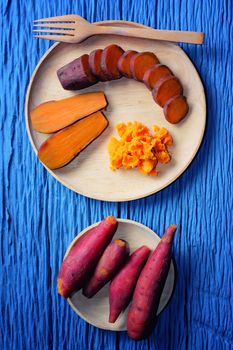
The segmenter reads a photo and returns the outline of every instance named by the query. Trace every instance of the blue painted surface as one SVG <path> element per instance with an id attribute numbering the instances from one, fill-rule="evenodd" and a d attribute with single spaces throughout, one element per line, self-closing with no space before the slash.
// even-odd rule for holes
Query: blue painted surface
<path id="1" fill-rule="evenodd" d="M 233 49 L 232 45 L 233 23 L 232 19 L 233 7 L 232 1 L 179 1 L 95 0 L 65 1 L 0 0 L 1 39 L 0 44 L 0 106 L 1 110 L 0 139 L 0 221 L 1 227 L 0 250 L 0 348 L 6 350 L 35 349 L 65 349 L 96 350 L 193 349 L 233 349 L 233 291 L 232 168 L 233 114 L 232 103 L 233 70 L 232 65 Z M 205 32 L 205 44 L 201 46 L 183 45 L 184 49 L 195 64 L 202 78 L 205 87 L 208 107 L 208 122 L 204 141 L 198 155 L 185 173 L 173 184 L 161 192 L 145 199 L 127 203 L 105 203 L 88 199 L 71 192 L 51 177 L 37 160 L 27 138 L 24 119 L 24 102 L 27 85 L 37 63 L 51 43 L 32 39 L 31 27 L 32 19 L 76 12 L 90 20 L 122 19 L 135 21 L 162 29 L 201 30 Z M 75 234 L 87 226 L 110 214 L 136 220 L 152 228 L 161 235 L 166 226 L 172 222 L 179 224 L 174 249 L 178 270 L 177 286 L 171 303 L 161 316 L 154 332 L 150 338 L 137 343 L 128 339 L 126 333 L 116 333 L 99 330 L 82 321 L 56 293 L 56 276 L 66 248 Z"/>

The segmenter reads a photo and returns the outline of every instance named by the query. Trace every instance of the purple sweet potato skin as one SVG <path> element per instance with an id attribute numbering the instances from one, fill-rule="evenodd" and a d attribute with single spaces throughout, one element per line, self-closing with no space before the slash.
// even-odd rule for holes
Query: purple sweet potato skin
<path id="1" fill-rule="evenodd" d="M 110 309 L 109 322 L 114 323 L 120 314 L 128 305 L 133 295 L 134 290 L 140 273 L 146 262 L 150 253 L 150 249 L 146 246 L 141 246 L 130 256 L 127 262 L 123 267 L 113 279 L 110 284 L 109 289 L 109 301 Z"/>
<path id="2" fill-rule="evenodd" d="M 142 339 L 147 335 L 155 321 L 160 299 L 170 266 L 172 244 L 177 225 L 170 225 L 167 229 L 158 245 L 148 260 L 141 273 L 137 282 L 133 297 L 133 300 L 128 313 L 127 324 L 127 329 L 129 337 L 136 340 Z"/>
<path id="3" fill-rule="evenodd" d="M 87 54 L 85 54 L 76 59 L 62 67 L 57 71 L 57 75 L 61 84 L 64 89 L 69 90 L 80 90 L 88 87 L 96 83 L 97 81 L 96 77 L 92 74 L 89 65 L 88 61 L 89 57 Z"/>
<path id="4" fill-rule="evenodd" d="M 86 297 L 90 298 L 96 294 L 102 287 L 112 279 L 119 270 L 125 263 L 129 255 L 129 248 L 128 243 L 124 241 L 119 239 L 111 242 L 104 252 L 98 263 L 92 276 L 89 281 L 88 280 L 83 289 L 83 293 Z"/>
<path id="5" fill-rule="evenodd" d="M 117 228 L 118 223 L 114 217 L 110 216 L 103 220 L 96 226 L 84 234 L 77 240 L 64 260 L 61 266 L 58 276 L 58 293 L 67 299 L 73 292 L 82 288 L 87 280 L 93 272 L 99 259 L 110 242 Z"/>

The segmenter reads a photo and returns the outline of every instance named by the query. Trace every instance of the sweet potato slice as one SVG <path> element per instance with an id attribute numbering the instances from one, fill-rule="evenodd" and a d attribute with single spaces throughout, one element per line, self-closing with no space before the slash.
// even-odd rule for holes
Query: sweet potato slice
<path id="1" fill-rule="evenodd" d="M 32 125 L 33 128 L 37 131 L 45 133 L 52 133 L 57 131 L 73 123 L 82 118 L 106 107 L 107 103 L 104 93 L 100 91 L 101 92 L 96 92 L 86 93 L 82 94 L 59 100 L 49 101 L 41 104 L 32 110 L 30 114 Z"/>
<path id="2" fill-rule="evenodd" d="M 62 67 L 57 71 L 57 75 L 63 88 L 67 90 L 78 90 L 83 89 L 92 85 L 96 83 L 97 81 L 96 77 L 92 74 L 88 63 L 89 55 L 85 54 Z"/>
<path id="3" fill-rule="evenodd" d="M 144 52 L 142 53 L 138 53 L 132 56 L 130 62 L 130 67 L 131 73 L 134 79 L 139 81 L 143 81 L 143 77 L 146 71 L 154 65 L 159 63 L 159 61 L 155 54 L 154 54 L 150 52 Z"/>
<path id="4" fill-rule="evenodd" d="M 168 100 L 166 104 L 165 104 L 163 108 L 165 116 L 165 117 L 168 121 L 169 122 L 173 124 L 179 123 L 182 119 L 184 119 L 188 112 L 189 108 L 186 98 L 182 95 L 177 95 Z"/>
<path id="5" fill-rule="evenodd" d="M 101 134 L 107 126 L 108 122 L 104 115 L 100 112 L 96 112 L 76 123 L 58 132 L 46 140 L 41 146 L 38 152 L 38 156 L 42 163 L 46 166 L 51 169 L 56 169 L 62 167 L 71 161 L 75 157 L 87 146 Z"/>
<path id="6" fill-rule="evenodd" d="M 125 51 L 120 47 L 117 45 L 113 44 L 108 46 L 103 50 L 101 57 L 101 67 L 105 75 L 107 76 L 108 80 L 111 80 L 118 79 L 122 76 L 118 69 L 117 66 L 118 61 Z"/>
<path id="7" fill-rule="evenodd" d="M 96 76 L 97 79 L 101 81 L 107 81 L 108 79 L 101 68 L 101 61 L 102 49 L 98 49 L 93 51 L 89 54 L 89 63 L 90 69 L 93 75 Z"/>
<path id="8" fill-rule="evenodd" d="M 144 75 L 143 80 L 144 84 L 148 87 L 148 89 L 152 90 L 158 80 L 167 75 L 172 75 L 172 73 L 170 69 L 165 65 L 161 64 L 156 64 L 158 65 L 153 66 L 146 71 Z"/>
<path id="9" fill-rule="evenodd" d="M 158 103 L 162 108 L 170 98 L 177 95 L 181 95 L 183 93 L 183 89 L 179 79 L 171 75 L 169 75 L 160 79 L 156 84 L 152 92 L 153 97 L 156 103 Z"/>
<path id="10" fill-rule="evenodd" d="M 133 78 L 130 68 L 130 61 L 133 55 L 134 56 L 137 52 L 132 50 L 128 50 L 122 55 L 118 61 L 117 68 L 118 66 L 118 69 L 122 75 L 128 78 Z"/>

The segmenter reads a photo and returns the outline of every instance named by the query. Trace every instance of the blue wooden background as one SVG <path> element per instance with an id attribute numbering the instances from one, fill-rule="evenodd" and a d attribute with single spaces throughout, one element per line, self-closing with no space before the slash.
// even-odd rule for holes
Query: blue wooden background
<path id="1" fill-rule="evenodd" d="M 91 0 L 67 1 L 0 0 L 1 39 L 0 44 L 0 106 L 1 110 L 0 139 L 0 222 L 1 226 L 0 249 L 0 348 L 6 350 L 37 349 L 99 350 L 190 349 L 233 349 L 233 292 L 232 167 L 233 163 L 232 136 L 233 111 L 232 106 L 233 66 L 233 5 L 232 1 L 138 0 Z M 37 159 L 28 141 L 24 119 L 24 104 L 26 89 L 31 75 L 38 61 L 52 43 L 32 38 L 31 26 L 33 19 L 69 13 L 78 13 L 91 21 L 111 19 L 122 19 L 134 21 L 162 29 L 200 30 L 205 32 L 205 42 L 204 46 L 182 45 L 199 71 L 205 87 L 208 109 L 208 122 L 204 140 L 198 155 L 185 173 L 173 184 L 161 192 L 145 199 L 127 203 L 108 203 L 87 199 L 66 189 L 47 173 Z M 173 299 L 161 316 L 154 332 L 149 339 L 139 342 L 130 341 L 125 332 L 117 333 L 99 330 L 89 325 L 79 318 L 56 292 L 56 277 L 65 250 L 72 238 L 88 225 L 109 214 L 136 220 L 152 228 L 161 235 L 167 225 L 174 222 L 179 225 L 174 246 L 174 253 L 178 269 L 177 284 Z"/>

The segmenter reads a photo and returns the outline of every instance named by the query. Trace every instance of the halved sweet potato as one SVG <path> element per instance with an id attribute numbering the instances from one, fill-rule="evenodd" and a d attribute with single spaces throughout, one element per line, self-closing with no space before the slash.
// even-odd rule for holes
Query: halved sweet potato
<path id="1" fill-rule="evenodd" d="M 170 123 L 174 124 L 178 123 L 183 119 L 184 119 L 188 112 L 189 108 L 186 98 L 182 95 L 177 95 L 168 100 L 166 104 L 165 104 L 163 108 L 165 117 Z"/>
<path id="2" fill-rule="evenodd" d="M 138 53 L 132 56 L 130 62 L 130 70 L 132 75 L 134 79 L 139 81 L 143 81 L 143 77 L 146 71 L 154 65 L 159 63 L 159 61 L 155 54 L 154 54 L 150 52 L 144 52 L 142 53 Z"/>
<path id="3" fill-rule="evenodd" d="M 128 50 L 122 55 L 118 61 L 117 68 L 118 66 L 118 69 L 122 75 L 128 78 L 133 78 L 130 68 L 130 61 L 133 55 L 134 56 L 137 52 L 132 50 Z"/>
<path id="4" fill-rule="evenodd" d="M 170 98 L 177 95 L 181 95 L 183 93 L 183 89 L 181 84 L 179 80 L 175 77 L 172 75 L 167 75 L 159 80 L 154 87 L 153 92 L 152 90 L 152 95 L 156 103 L 158 103 L 162 108 Z"/>
<path id="5" fill-rule="evenodd" d="M 107 101 L 104 93 L 100 91 L 101 92 L 94 92 L 86 93 L 82 94 L 59 100 L 49 101 L 41 104 L 32 110 L 30 114 L 32 125 L 33 128 L 37 131 L 45 133 L 52 133 L 57 131 L 73 123 L 82 118 L 106 107 Z"/>
<path id="6" fill-rule="evenodd" d="M 144 84 L 151 90 L 153 89 L 158 80 L 167 75 L 172 75 L 172 73 L 170 69 L 165 65 L 161 64 L 156 64 L 147 70 L 144 75 L 143 80 Z"/>
<path id="7" fill-rule="evenodd" d="M 103 50 L 101 57 L 101 67 L 105 75 L 107 76 L 108 80 L 111 80 L 118 79 L 122 76 L 118 69 L 117 66 L 118 61 L 125 51 L 120 47 L 117 45 L 113 44 L 108 46 Z"/>
<path id="8" fill-rule="evenodd" d="M 96 83 L 97 81 L 96 77 L 92 74 L 90 70 L 88 61 L 89 57 L 89 55 L 85 54 L 62 67 L 57 71 L 57 75 L 63 88 L 67 90 L 78 90 L 83 89 L 92 85 Z"/>
<path id="9" fill-rule="evenodd" d="M 97 79 L 101 81 L 107 81 L 108 79 L 101 68 L 101 61 L 102 49 L 98 49 L 93 51 L 89 54 L 89 63 L 90 69 L 93 75 L 96 76 Z"/>
<path id="10" fill-rule="evenodd" d="M 38 156 L 42 163 L 46 166 L 51 169 L 56 169 L 62 167 L 71 161 L 75 157 L 87 146 L 101 134 L 107 126 L 108 122 L 102 112 L 97 112 L 93 114 L 58 132 L 46 140 L 41 146 L 38 152 Z"/>

